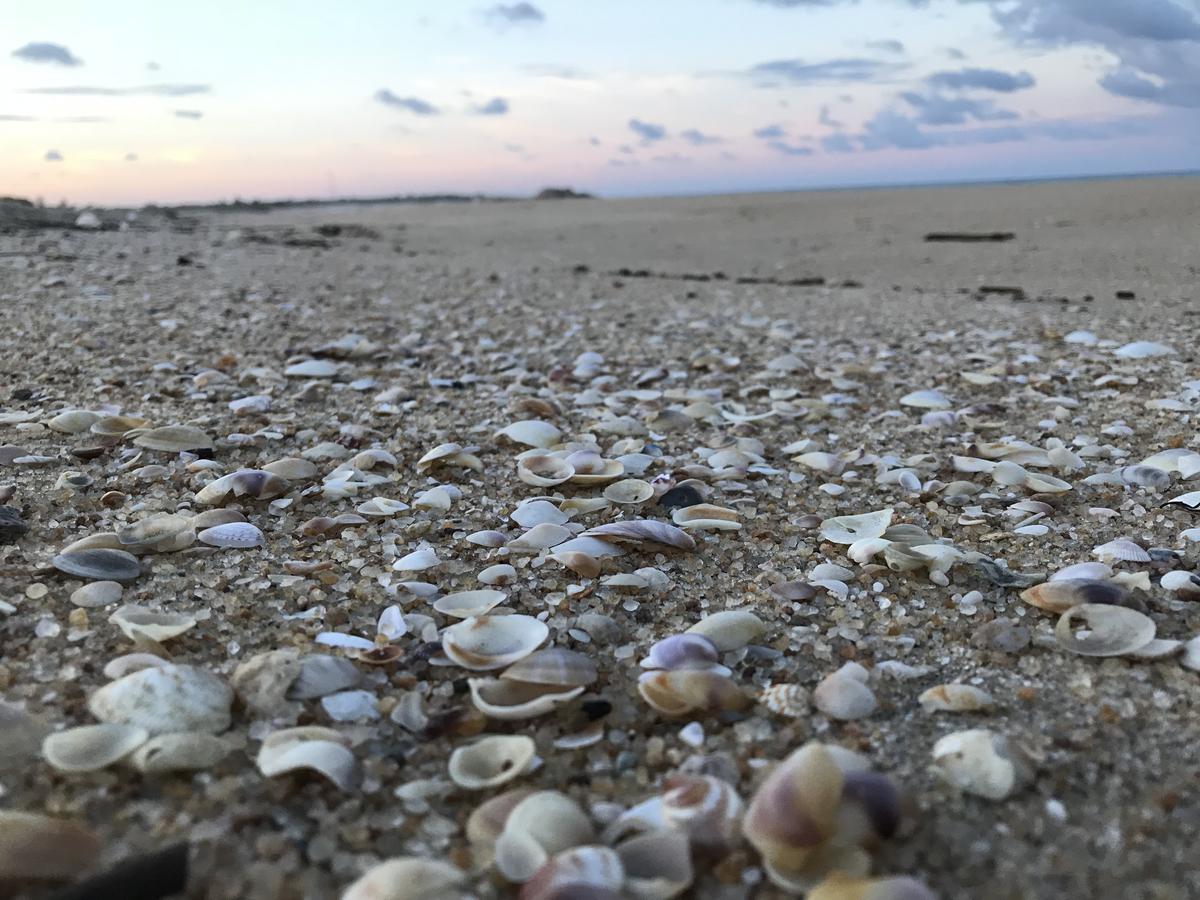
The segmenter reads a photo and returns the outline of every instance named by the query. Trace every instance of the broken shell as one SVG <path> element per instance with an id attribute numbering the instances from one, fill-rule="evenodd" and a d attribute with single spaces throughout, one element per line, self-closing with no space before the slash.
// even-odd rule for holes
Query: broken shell
<path id="1" fill-rule="evenodd" d="M 625 520 L 605 524 L 585 531 L 580 537 L 590 537 L 608 541 L 628 541 L 638 543 L 648 542 L 682 550 L 691 550 L 695 548 L 695 542 L 692 537 L 678 528 L 655 520 L 645 519 Z"/>
<path id="2" fill-rule="evenodd" d="M 594 557 L 582 552 L 557 552 L 550 557 L 583 578 L 595 578 L 600 574 L 601 568 L 600 562 Z"/>
<path id="3" fill-rule="evenodd" d="M 711 614 L 687 629 L 686 634 L 699 634 L 709 639 L 719 652 L 734 651 L 754 642 L 766 632 L 766 626 L 755 614 L 746 610 L 726 610 Z"/>
<path id="4" fill-rule="evenodd" d="M 625 873 L 619 857 L 612 849 L 601 846 L 581 846 L 564 851 L 547 862 L 521 890 L 518 900 L 621 900 Z"/>
<path id="5" fill-rule="evenodd" d="M 644 503 L 654 496 L 654 489 L 648 482 L 638 479 L 624 479 L 610 485 L 604 489 L 603 496 L 611 502 L 624 505 L 636 505 Z"/>
<path id="6" fill-rule="evenodd" d="M 1050 576 L 1050 581 L 1071 580 L 1079 579 L 1081 580 L 1102 581 L 1109 578 L 1113 575 L 1112 567 L 1100 562 L 1084 562 L 1067 566 Z"/>
<path id="7" fill-rule="evenodd" d="M 195 667 L 182 665 L 167 665 L 136 671 L 106 685 L 94 693 L 88 701 L 88 709 L 101 721 L 131 724 L 145 728 L 152 736 L 165 733 L 190 731 L 221 732 L 230 726 L 233 691 L 220 677 Z"/>
<path id="8" fill-rule="evenodd" d="M 358 764 L 344 736 L 336 730 L 315 726 L 307 726 L 276 731 L 266 736 L 256 756 L 256 765 L 265 777 L 272 777 L 304 769 L 318 772 L 344 791 L 350 790 L 357 779 Z"/>
<path id="9" fill-rule="evenodd" d="M 822 680 L 815 689 L 812 696 L 814 704 L 819 710 L 832 718 L 846 720 L 862 718 L 871 714 L 877 709 L 878 703 L 867 682 L 868 675 L 867 670 L 857 663 L 849 662 Z"/>
<path id="10" fill-rule="evenodd" d="M 672 513 L 672 520 L 682 528 L 694 530 L 740 530 L 742 526 L 739 520 L 737 511 L 705 503 L 701 503 L 677 509 Z"/>
<path id="11" fill-rule="evenodd" d="M 561 431 L 551 423 L 540 420 L 522 420 L 511 424 L 497 432 L 494 437 L 505 437 L 511 442 L 535 448 L 545 449 L 553 446 L 561 440 Z"/>
<path id="12" fill-rule="evenodd" d="M 639 677 L 638 692 L 651 707 L 668 716 L 681 716 L 689 713 L 739 711 L 751 705 L 752 701 L 735 683 L 725 676 L 712 671 L 697 669 L 657 670 L 644 673 Z"/>
<path id="13" fill-rule="evenodd" d="M 262 471 L 275 475 L 288 481 L 308 480 L 316 477 L 319 471 L 314 462 L 298 457 L 287 457 L 264 465 Z"/>
<path id="14" fill-rule="evenodd" d="M 433 605 L 434 610 L 445 615 L 461 619 L 486 615 L 489 611 L 506 600 L 507 596 L 504 592 L 495 590 L 474 590 L 447 594 L 437 600 Z"/>
<path id="15" fill-rule="evenodd" d="M 1083 604 L 1071 608 L 1063 613 L 1055 629 L 1055 636 L 1060 646 L 1072 652 L 1087 656 L 1116 656 L 1136 651 L 1154 639 L 1156 630 L 1154 621 L 1140 612 L 1122 606 Z M 1082 619 L 1086 626 L 1074 625 L 1076 619 Z"/>
<path id="16" fill-rule="evenodd" d="M 518 802 L 512 809 L 494 846 L 496 869 L 510 882 L 522 883 L 527 881 L 553 856 L 568 849 L 588 843 L 596 837 L 587 815 L 574 800 L 559 792 L 550 790 L 532 793 Z"/>
<path id="17" fill-rule="evenodd" d="M 532 739 L 523 735 L 489 735 L 481 738 L 465 746 L 457 748 L 450 756 L 448 769 L 450 778 L 461 787 L 472 790 L 482 790 L 503 784 L 523 774 L 535 758 L 536 746 Z"/>
<path id="18" fill-rule="evenodd" d="M 497 564 L 486 568 L 477 575 L 479 582 L 490 585 L 507 585 L 513 583 L 517 577 L 516 569 L 508 564 Z"/>
<path id="19" fill-rule="evenodd" d="M 936 686 L 925 691 L 919 696 L 918 701 L 926 712 L 944 711 L 955 712 L 973 712 L 989 710 L 995 705 L 992 696 L 985 691 L 970 685 L 951 683 Z"/>
<path id="20" fill-rule="evenodd" d="M 701 856 L 719 858 L 727 854 L 734 844 L 744 804 L 734 787 L 722 779 L 707 775 L 676 775 L 667 779 L 661 799 L 661 815 L 666 826 L 685 832 L 693 849 Z"/>
<path id="21" fill-rule="evenodd" d="M 442 636 L 443 651 L 455 663 L 473 671 L 496 669 L 509 665 L 529 655 L 548 638 L 549 630 L 545 623 L 526 615 L 472 617 L 445 629 Z"/>
<path id="22" fill-rule="evenodd" d="M 244 469 L 221 477 L 209 483 L 196 494 L 196 502 L 206 505 L 220 505 L 232 498 L 241 497 L 248 497 L 261 500 L 279 497 L 288 490 L 288 482 L 279 476 L 262 470 Z"/>
<path id="23" fill-rule="evenodd" d="M 348 659 L 322 654 L 308 654 L 300 658 L 300 671 L 287 691 L 287 699 L 302 700 L 319 698 L 346 689 L 357 687 L 362 679 L 361 672 Z"/>
<path id="24" fill-rule="evenodd" d="M 181 635 L 196 625 L 197 621 L 193 616 L 183 613 L 157 611 L 141 605 L 125 605 L 116 610 L 110 617 L 109 621 L 117 625 L 126 637 L 136 642 L 147 641 L 160 643 Z"/>
<path id="25" fill-rule="evenodd" d="M 850 545 L 862 540 L 880 538 L 890 526 L 893 514 L 893 508 L 887 508 L 873 512 L 856 515 L 835 517 L 822 521 L 820 527 L 820 536 L 824 539 L 837 544 Z"/>
<path id="26" fill-rule="evenodd" d="M 1129 485 L 1145 487 L 1158 491 L 1164 490 L 1170 486 L 1171 480 L 1169 473 L 1157 468 L 1143 465 L 1124 466 L 1120 471 L 1121 480 Z"/>
<path id="27" fill-rule="evenodd" d="M 564 543 L 573 536 L 573 532 L 565 526 L 549 523 L 538 524 L 518 537 L 508 542 L 507 547 L 511 550 L 536 553 Z"/>
<path id="28" fill-rule="evenodd" d="M 59 571 L 87 580 L 127 582 L 136 579 L 141 573 L 140 565 L 136 557 L 127 552 L 115 549 L 95 548 L 91 549 L 68 550 L 53 558 L 52 563 Z"/>
<path id="29" fill-rule="evenodd" d="M 233 522 L 204 529 L 196 537 L 203 543 L 220 548 L 249 548 L 261 546 L 264 540 L 264 534 L 255 526 L 246 522 Z"/>
<path id="30" fill-rule="evenodd" d="M 154 548 L 166 542 L 173 542 L 177 535 L 190 529 L 193 525 L 188 517 L 174 514 L 156 514 L 121 529 L 117 532 L 118 543 L 127 548 Z"/>
<path id="31" fill-rule="evenodd" d="M 109 661 L 102 670 L 105 677 L 114 681 L 134 672 L 153 667 L 161 667 L 170 665 L 169 661 L 150 653 L 137 652 L 118 656 Z"/>
<path id="32" fill-rule="evenodd" d="M 518 681 L 487 678 L 469 678 L 468 683 L 474 706 L 486 716 L 500 720 L 520 720 L 538 717 L 552 712 L 559 706 L 579 696 L 585 689 L 581 686 L 573 688 L 546 684 L 532 684 Z"/>
<path id="33" fill-rule="evenodd" d="M 414 857 L 396 857 L 373 866 L 348 887 L 341 896 L 341 900 L 458 900 L 463 896 L 466 876 L 460 869 L 444 861 Z"/>
<path id="34" fill-rule="evenodd" d="M 7 809 L 0 811 L 0 881 L 9 882 L 25 880 L 59 880 L 77 878 L 80 872 L 91 867 L 99 856 L 102 848 L 99 837 L 81 824 L 65 819 Z"/>
<path id="35" fill-rule="evenodd" d="M 1003 800 L 1033 778 L 1032 765 L 1024 751 L 1000 734 L 984 729 L 974 729 L 948 734 L 937 741 L 932 751 L 934 770 L 941 778 L 960 790 L 992 800 Z"/>
<path id="36" fill-rule="evenodd" d="M 1192 491 L 1172 498 L 1163 504 L 1164 507 L 1168 507 L 1173 506 L 1186 509 L 1193 511 L 1200 509 L 1200 491 Z"/>
<path id="37" fill-rule="evenodd" d="M 130 762 L 139 771 L 147 774 L 180 771 L 202 771 L 214 767 L 229 754 L 231 746 L 220 737 L 201 732 L 186 732 L 160 735 L 149 739 L 133 753 Z"/>
<path id="38" fill-rule="evenodd" d="M 77 773 L 95 771 L 106 767 L 127 756 L 148 740 L 149 734 L 145 729 L 131 725 L 112 723 L 106 723 L 73 728 L 47 736 L 42 745 L 42 755 L 51 766 L 62 772 Z"/>
<path id="39" fill-rule="evenodd" d="M 79 608 L 96 608 L 119 602 L 122 596 L 124 589 L 120 583 L 113 581 L 95 581 L 84 585 L 70 594 L 70 602 Z"/>
<path id="40" fill-rule="evenodd" d="M 800 685 L 790 684 L 774 684 L 767 687 L 760 696 L 760 702 L 773 712 L 792 718 L 799 718 L 806 717 L 810 712 L 810 696 L 808 691 Z"/>
<path id="41" fill-rule="evenodd" d="M 1020 594 L 1022 600 L 1041 609 L 1054 613 L 1062 613 L 1076 606 L 1084 604 L 1099 604 L 1125 606 L 1130 602 L 1130 596 L 1124 588 L 1112 581 L 1081 579 L 1064 579 L 1049 581 L 1027 589 Z"/>
<path id="42" fill-rule="evenodd" d="M 190 522 L 190 527 L 197 531 L 221 525 L 246 521 L 245 516 L 239 510 L 224 508 L 218 508 L 203 511 L 191 517 Z"/>
<path id="43" fill-rule="evenodd" d="M 288 702 L 287 693 L 301 670 L 300 652 L 292 647 L 255 654 L 238 665 L 231 678 L 231 683 L 238 697 L 250 712 L 266 717 L 283 717 L 298 714 L 300 708 L 298 704 Z"/>
<path id="44" fill-rule="evenodd" d="M 575 473 L 574 468 L 561 457 L 542 454 L 521 457 L 518 461 L 517 466 L 518 478 L 524 483 L 539 487 L 549 487 L 567 482 Z"/>
<path id="45" fill-rule="evenodd" d="M 134 444 L 152 450 L 175 453 L 200 450 L 210 450 L 214 446 L 212 438 L 200 429 L 189 426 L 165 426 L 141 432 L 134 440 Z"/>
<path id="46" fill-rule="evenodd" d="M 570 517 L 553 503 L 540 499 L 536 499 L 523 502 L 508 516 L 520 526 L 527 529 L 545 523 L 562 525 L 569 521 Z"/>
<path id="47" fill-rule="evenodd" d="M 364 516 L 379 517 L 390 517 L 409 509 L 408 505 L 398 500 L 382 497 L 375 497 L 356 507 L 356 512 Z"/>
<path id="48" fill-rule="evenodd" d="M 596 665 L 587 655 L 561 647 L 553 647 L 537 651 L 510 666 L 498 677 L 533 684 L 578 687 L 593 683 L 597 677 Z"/>

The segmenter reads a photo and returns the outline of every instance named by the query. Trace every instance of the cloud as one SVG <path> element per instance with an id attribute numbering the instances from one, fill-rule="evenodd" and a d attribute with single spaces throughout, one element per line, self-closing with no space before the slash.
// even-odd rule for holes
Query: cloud
<path id="1" fill-rule="evenodd" d="M 771 124 L 757 129 L 753 132 L 753 136 L 762 140 L 779 139 L 786 137 L 785 129 L 781 126 L 777 124 Z"/>
<path id="2" fill-rule="evenodd" d="M 975 99 L 961 96 L 949 97 L 934 91 L 922 93 L 913 91 L 900 93 L 900 98 L 916 111 L 918 122 L 929 125 L 961 125 L 972 119 L 985 122 L 990 121 L 1010 120 L 1019 118 L 1018 114 L 1010 110 L 997 107 L 991 99 Z"/>
<path id="3" fill-rule="evenodd" d="M 408 111 L 418 116 L 431 116 L 439 114 L 439 110 L 428 102 L 416 97 L 401 97 L 386 89 L 379 89 L 373 97 L 378 102 L 387 106 Z"/>
<path id="4" fill-rule="evenodd" d="M 628 123 L 628 127 L 641 138 L 643 142 L 647 144 L 662 140 L 668 135 L 665 127 L 661 125 L 647 122 L 635 118 L 631 118 Z"/>
<path id="5" fill-rule="evenodd" d="M 892 39 L 877 40 L 867 41 L 865 45 L 868 48 L 890 53 L 901 54 L 905 53 L 905 46 L 901 41 Z"/>
<path id="6" fill-rule="evenodd" d="M 782 8 L 807 8 L 824 7 L 836 5 L 841 0 L 755 0 L 758 4 Z"/>
<path id="7" fill-rule="evenodd" d="M 535 76 L 561 79 L 566 80 L 588 80 L 593 76 L 582 70 L 568 65 L 550 64 L 526 64 L 521 67 L 522 71 Z"/>
<path id="8" fill-rule="evenodd" d="M 906 67 L 902 64 L 891 63 L 865 58 L 842 58 L 813 63 L 809 63 L 799 59 L 769 61 L 753 66 L 748 73 L 760 86 L 777 86 L 781 84 L 798 84 L 805 85 L 881 81 Z"/>
<path id="9" fill-rule="evenodd" d="M 178 109 L 173 111 L 173 115 L 178 118 L 198 120 L 204 117 L 204 111 L 194 110 Z"/>
<path id="10" fill-rule="evenodd" d="M 692 162 L 691 158 L 682 155 L 678 153 L 671 153 L 673 154 L 660 155 L 652 157 L 651 161 L 664 164 L 686 164 Z"/>
<path id="11" fill-rule="evenodd" d="M 963 60 L 967 59 L 967 54 L 958 48 L 949 47 L 944 49 L 944 52 L 949 58 L 957 60 Z"/>
<path id="12" fill-rule="evenodd" d="M 695 146 L 702 146 L 720 144 L 724 142 L 724 139 L 718 136 L 707 134 L 695 128 L 682 131 L 679 136 L 686 142 Z"/>
<path id="13" fill-rule="evenodd" d="M 495 97 L 474 109 L 475 114 L 487 116 L 499 116 L 507 114 L 510 109 L 508 101 L 500 97 Z"/>
<path id="14" fill-rule="evenodd" d="M 506 152 L 517 154 L 524 153 L 524 145 L 513 143 L 507 143 L 503 145 Z"/>
<path id="15" fill-rule="evenodd" d="M 110 88 L 90 86 L 75 86 L 36 88 L 26 90 L 25 93 L 44 95 L 83 96 L 121 96 L 144 95 L 176 97 L 210 93 L 211 85 L 193 84 L 157 84 L 124 88 Z"/>
<path id="16" fill-rule="evenodd" d="M 23 115 L 5 114 L 0 114 L 0 121 L 17 122 L 25 122 L 38 121 L 37 117 Z"/>
<path id="17" fill-rule="evenodd" d="M 63 161 L 63 155 L 57 150 L 51 149 L 46 152 L 43 159 L 47 162 L 59 162 Z"/>
<path id="18" fill-rule="evenodd" d="M 589 138 L 589 145 L 596 147 L 602 146 L 602 142 L 598 137 L 593 136 Z"/>
<path id="19" fill-rule="evenodd" d="M 924 149 L 934 145 L 935 139 L 921 129 L 916 120 L 890 109 L 884 109 L 876 113 L 864 126 L 864 133 L 858 138 L 865 149 L 880 149 L 891 147 L 902 149 Z"/>
<path id="20" fill-rule="evenodd" d="M 795 157 L 812 155 L 814 151 L 810 148 L 805 146 L 790 144 L 783 140 L 773 140 L 767 142 L 767 146 L 771 149 L 781 154 Z"/>
<path id="21" fill-rule="evenodd" d="M 129 162 L 134 162 L 138 161 L 138 154 L 131 152 L 125 154 L 124 161 Z"/>
<path id="22" fill-rule="evenodd" d="M 150 71 L 159 71 L 161 68 L 160 64 L 154 61 L 149 61 L 146 65 L 146 69 Z"/>
<path id="23" fill-rule="evenodd" d="M 955 90 L 987 90 L 1004 93 L 1010 93 L 1029 88 L 1035 84 L 1035 80 L 1029 72 L 1010 73 L 995 69 L 977 68 L 965 68 L 957 71 L 944 71 L 935 73 L 926 78 L 929 84 L 937 87 Z"/>
<path id="24" fill-rule="evenodd" d="M 28 62 L 54 64 L 69 67 L 82 66 L 82 61 L 71 53 L 67 47 L 57 44 L 46 42 L 31 42 L 13 51 L 11 55 L 15 58 Z"/>
<path id="25" fill-rule="evenodd" d="M 842 133 L 838 133 L 821 138 L 820 142 L 823 149 L 827 152 L 831 152 L 844 153 L 853 152 L 854 146 L 849 137 Z"/>
<path id="26" fill-rule="evenodd" d="M 546 19 L 545 15 L 539 8 L 528 2 L 519 2 L 514 4 L 497 4 L 487 9 L 484 14 L 493 27 L 501 29 L 513 26 L 529 26 L 541 24 Z"/>
<path id="27" fill-rule="evenodd" d="M 830 128 L 839 129 L 844 125 L 839 121 L 834 119 L 828 105 L 822 105 L 820 109 L 818 120 L 820 124 Z"/>

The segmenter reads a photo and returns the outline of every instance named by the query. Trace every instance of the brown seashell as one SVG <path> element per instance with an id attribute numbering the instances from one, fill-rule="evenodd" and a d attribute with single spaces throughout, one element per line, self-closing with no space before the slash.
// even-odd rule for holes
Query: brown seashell
<path id="1" fill-rule="evenodd" d="M 597 679 L 596 664 L 585 654 L 559 647 L 550 647 L 533 653 L 509 666 L 499 677 L 525 683 L 573 687 L 589 685 Z"/>
<path id="2" fill-rule="evenodd" d="M 601 569 L 600 561 L 590 555 L 576 551 L 567 551 L 551 555 L 551 558 L 577 574 L 584 578 L 595 578 L 599 576 Z"/>
<path id="3" fill-rule="evenodd" d="M 72 821 L 38 814 L 13 810 L 0 810 L 0 882 L 32 879 L 61 880 L 74 878 L 94 863 L 101 852 L 101 842 L 97 835 L 82 825 Z"/>
<path id="4" fill-rule="evenodd" d="M 221 477 L 202 488 L 196 495 L 196 502 L 207 505 L 220 505 L 234 498 L 246 497 L 263 500 L 280 496 L 288 490 L 288 482 L 279 476 L 262 470 L 244 469 Z"/>
<path id="5" fill-rule="evenodd" d="M 728 677 L 711 671 L 700 669 L 680 669 L 676 670 L 657 670 L 644 673 L 639 679 L 638 689 L 640 694 L 653 708 L 666 715 L 680 716 L 698 712 L 725 712 L 745 710 L 752 702 L 751 698 Z"/>
<path id="6" fill-rule="evenodd" d="M 1125 589 L 1112 581 L 1084 579 L 1063 579 L 1049 581 L 1026 589 L 1020 595 L 1025 602 L 1052 613 L 1061 614 L 1076 606 L 1083 604 L 1101 604 L 1127 606 L 1130 602 L 1130 595 Z"/>

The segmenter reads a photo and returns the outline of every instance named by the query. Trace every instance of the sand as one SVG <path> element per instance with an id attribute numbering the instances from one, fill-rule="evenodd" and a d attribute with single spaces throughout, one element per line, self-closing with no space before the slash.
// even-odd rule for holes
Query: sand
<path id="1" fill-rule="evenodd" d="M 1196 447 L 1196 242 L 1200 232 L 1200 179 L 1164 179 L 675 199 L 293 209 L 268 213 L 144 219 L 126 231 L 0 234 L 3 378 L 0 414 L 27 413 L 25 424 L 0 426 L 0 441 L 47 459 L 0 466 L 29 533 L 0 548 L 0 699 L 55 728 L 94 723 L 86 699 L 105 683 L 104 665 L 133 647 L 102 607 L 74 613 L 68 596 L 83 583 L 48 565 L 67 543 L 163 512 L 200 512 L 193 495 L 211 475 L 161 454 L 37 427 L 64 409 L 120 410 L 158 425 L 190 422 L 216 438 L 217 474 L 297 455 L 329 440 L 395 454 L 381 485 L 336 501 L 291 485 L 292 506 L 234 502 L 266 536 L 260 549 L 149 553 L 122 600 L 200 619 L 164 652 L 228 679 L 240 660 L 285 646 L 309 652 L 320 630 L 371 636 L 386 605 L 428 616 L 429 602 L 395 589 L 390 563 L 427 540 L 448 563 L 427 579 L 444 593 L 480 587 L 474 575 L 502 558 L 462 539 L 477 529 L 520 530 L 504 516 L 538 490 L 516 480 L 515 449 L 493 439 L 494 431 L 529 415 L 522 396 L 553 402 L 566 439 L 592 434 L 606 451 L 620 436 L 594 430 L 615 415 L 643 424 L 662 408 L 687 406 L 686 390 L 720 390 L 726 412 L 775 415 L 742 424 L 720 416 L 645 440 L 656 455 L 645 480 L 703 461 L 696 449 L 760 443 L 767 470 L 711 482 L 711 502 L 740 511 L 742 531 L 697 533 L 697 552 L 634 551 L 606 563 L 605 575 L 653 565 L 671 579 L 667 591 L 623 594 L 548 563 L 521 563 L 508 607 L 547 619 L 552 642 L 593 656 L 601 675 L 581 701 L 604 719 L 604 740 L 579 751 L 553 747 L 587 718 L 576 703 L 531 722 L 490 722 L 487 732 L 534 736 L 543 766 L 507 785 L 563 789 L 598 818 L 650 796 L 680 767 L 724 774 L 748 800 L 772 763 L 812 738 L 856 749 L 905 788 L 913 812 L 899 835 L 872 853 L 875 873 L 914 875 L 942 897 L 1186 897 L 1200 894 L 1196 870 L 1199 676 L 1174 657 L 1151 661 L 1078 657 L 1054 643 L 1054 620 L 964 562 L 939 586 L 924 573 L 866 569 L 801 521 L 892 507 L 897 520 L 1028 573 L 1093 559 L 1092 547 L 1120 536 L 1180 554 L 1116 568 L 1151 575 L 1151 590 L 1133 592 L 1163 638 L 1186 640 L 1200 633 L 1200 607 L 1157 586 L 1162 572 L 1195 567 L 1194 514 L 1161 503 L 1192 488 L 1176 473 L 1165 490 L 1082 482 L 1170 447 Z M 428 712 L 469 709 L 464 670 L 428 664 L 437 648 L 408 633 L 398 664 L 361 670 L 384 715 L 377 722 L 332 722 L 319 700 L 304 701 L 298 722 L 338 728 L 352 744 L 363 780 L 346 790 L 316 776 L 262 777 L 253 764 L 262 737 L 287 724 L 234 705 L 227 758 L 197 774 L 143 775 L 122 764 L 97 773 L 61 774 L 13 738 L 0 777 L 2 808 L 60 815 L 93 828 L 104 848 L 87 871 L 184 840 L 193 843 L 189 897 L 333 898 L 371 864 L 402 853 L 448 859 L 468 870 L 475 896 L 508 896 L 513 888 L 473 861 L 463 830 L 469 812 L 494 793 L 459 790 L 446 777 L 446 757 L 483 723 L 468 715 L 459 733 L 410 734 L 387 715 L 405 691 L 425 691 Z M 752 609 L 768 626 L 756 649 L 728 656 L 733 682 L 753 696 L 772 683 L 813 687 L 845 661 L 900 661 L 925 672 L 909 680 L 872 676 L 878 711 L 845 723 L 815 710 L 787 719 L 760 705 L 738 714 L 661 717 L 636 692 L 637 663 L 651 644 L 716 610 Z M 1015 534 L 1004 509 L 1031 492 L 953 470 L 952 455 L 1003 438 L 1105 447 L 1075 470 L 1029 467 L 1068 481 L 1039 535 Z M 955 791 L 929 769 L 936 739 L 967 728 L 989 728 L 1026 747 L 1037 768 L 1033 781 L 995 802 Z M 462 490 L 448 512 L 408 511 L 318 540 L 299 535 L 310 517 L 346 513 L 376 494 L 409 502 L 440 480 Z M 696 897 L 782 897 L 764 881 L 757 854 L 743 845 L 696 880 Z M 841 474 L 809 469 L 781 448 L 807 437 L 816 450 L 907 460 L 925 486 L 917 493 L 876 481 L 877 464 L 848 459 Z M 287 365 L 352 332 L 373 343 L 330 380 L 283 377 Z M 800 579 L 826 560 L 852 569 L 849 595 L 784 601 L 770 585 Z M 929 686 L 973 682 L 997 699 L 989 713 L 926 713 L 915 698 Z M 446 440 L 479 446 L 483 469 L 417 474 L 416 460 Z M 1021 620 L 1035 640 L 1015 654 L 981 648 L 972 636 L 989 619 Z M 964 417 L 928 425 L 901 396 L 936 387 Z M 978 485 L 979 525 L 942 491 L 955 479 Z M 1123 360 L 1114 349 L 1139 339 L 1169 344 L 1172 355 Z M 1014 233 L 1003 242 L 927 243 L 928 232 Z M 622 517 L 670 518 L 655 506 L 578 516 L 585 528 Z M 609 615 L 616 633 L 579 640 L 579 614 Z M 324 578 L 285 579 L 284 560 L 329 562 Z M 227 403 L 254 394 L 272 398 L 265 415 L 236 416 Z M 597 381 L 572 371 L 586 351 L 602 354 Z M 93 479 L 84 491 L 56 485 L 68 470 Z M 698 750 L 679 735 L 692 719 L 706 730 Z M 1064 343 L 1077 330 L 1093 331 L 1099 344 Z M 319 479 L 340 461 L 318 459 Z M 600 493 L 564 485 L 565 497 Z"/>

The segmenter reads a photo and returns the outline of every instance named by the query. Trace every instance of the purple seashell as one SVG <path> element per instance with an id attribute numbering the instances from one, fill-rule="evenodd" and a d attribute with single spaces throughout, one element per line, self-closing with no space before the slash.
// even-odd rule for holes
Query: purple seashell
<path id="1" fill-rule="evenodd" d="M 640 664 L 643 668 L 675 670 L 680 669 L 700 669 L 729 674 L 729 670 L 719 664 L 719 651 L 710 639 L 700 634 L 685 633 L 666 637 L 652 645 L 647 656 Z"/>

